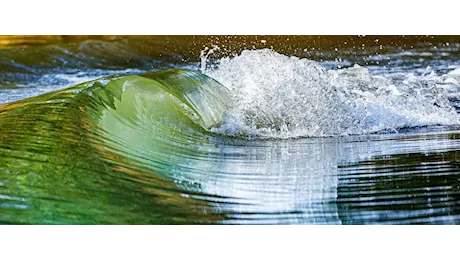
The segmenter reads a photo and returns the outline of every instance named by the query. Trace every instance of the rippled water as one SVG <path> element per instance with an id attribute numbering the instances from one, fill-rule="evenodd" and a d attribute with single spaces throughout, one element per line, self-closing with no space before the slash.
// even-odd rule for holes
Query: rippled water
<path id="1" fill-rule="evenodd" d="M 460 219 L 460 192 L 459 157 L 460 117 L 458 113 L 460 78 L 460 39 L 456 37 L 249 37 L 164 37 L 115 37 L 39 43 L 15 42 L 0 49 L 0 103 L 0 155 L 0 222 L 8 224 L 317 224 L 457 224 Z"/>

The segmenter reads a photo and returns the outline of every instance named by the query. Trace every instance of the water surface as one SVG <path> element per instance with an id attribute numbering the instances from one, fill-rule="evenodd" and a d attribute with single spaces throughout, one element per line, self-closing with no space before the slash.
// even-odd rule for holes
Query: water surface
<path id="1" fill-rule="evenodd" d="M 460 116 L 457 112 L 460 82 L 460 40 L 456 37 L 274 37 L 217 37 L 156 37 L 103 37 L 91 39 L 42 40 L 38 43 L 16 40 L 0 48 L 0 130 L 0 222 L 7 224 L 458 224 L 460 216 L 458 198 L 460 194 L 459 155 Z"/>

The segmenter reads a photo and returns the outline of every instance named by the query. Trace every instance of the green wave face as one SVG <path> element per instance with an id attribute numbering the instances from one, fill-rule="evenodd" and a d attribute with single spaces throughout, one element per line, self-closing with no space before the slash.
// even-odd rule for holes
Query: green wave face
<path id="1" fill-rule="evenodd" d="M 146 126 L 169 127 L 171 131 L 188 131 L 192 128 L 196 130 L 197 125 L 205 130 L 221 124 L 223 120 L 223 113 L 230 103 L 230 99 L 225 88 L 217 82 L 208 77 L 193 71 L 179 70 L 169 70 L 153 73 L 145 74 L 138 76 L 129 76 L 113 79 L 103 87 L 93 90 L 93 94 L 100 97 L 106 105 L 106 109 L 100 119 L 99 124 L 109 130 L 115 122 L 123 120 L 141 127 Z M 92 83 L 98 85 L 101 81 Z"/>
<path id="2" fill-rule="evenodd" d="M 184 198 L 176 187 L 171 175 L 179 164 L 194 163 L 186 160 L 187 154 L 194 155 L 206 154 L 216 148 L 207 141 L 210 136 L 208 129 L 221 124 L 224 111 L 230 103 L 227 91 L 222 85 L 201 73 L 183 70 L 169 70 L 140 75 L 106 78 L 83 84 L 68 89 L 5 105 L 0 108 L 0 195 L 0 221 L 6 223 L 81 223 L 160 223 L 164 222 L 188 223 L 191 215 L 201 215 L 203 211 L 192 208 L 193 200 Z M 158 207 L 167 211 L 157 211 Z M 199 216 L 206 221 L 206 216 Z"/>

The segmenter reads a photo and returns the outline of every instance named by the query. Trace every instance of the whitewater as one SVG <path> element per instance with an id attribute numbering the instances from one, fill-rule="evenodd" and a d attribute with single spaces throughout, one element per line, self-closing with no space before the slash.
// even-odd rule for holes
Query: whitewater
<path id="1" fill-rule="evenodd" d="M 440 76 L 433 71 L 427 75 L 417 75 L 413 73 L 389 75 L 373 75 L 367 68 L 357 65 L 343 69 L 327 69 L 315 61 L 281 54 L 269 49 L 261 50 L 246 50 L 236 57 L 220 59 L 215 65 L 203 70 L 205 74 L 215 79 L 228 88 L 234 105 L 227 111 L 223 125 L 211 130 L 219 134 L 252 138 L 289 138 L 330 136 L 393 132 L 406 128 L 436 125 L 455 125 L 460 123 L 460 117 L 456 111 L 460 81 L 459 68 Z"/>

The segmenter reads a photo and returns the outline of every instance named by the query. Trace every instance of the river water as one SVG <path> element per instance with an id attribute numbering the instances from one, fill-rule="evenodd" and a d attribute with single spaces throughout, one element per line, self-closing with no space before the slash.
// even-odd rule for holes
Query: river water
<path id="1" fill-rule="evenodd" d="M 460 142 L 460 91 L 460 38 L 451 36 L 385 36 L 127 36 L 106 37 L 20 38 L 5 39 L 0 49 L 0 222 L 6 224 L 457 224 L 460 220 Z"/>

